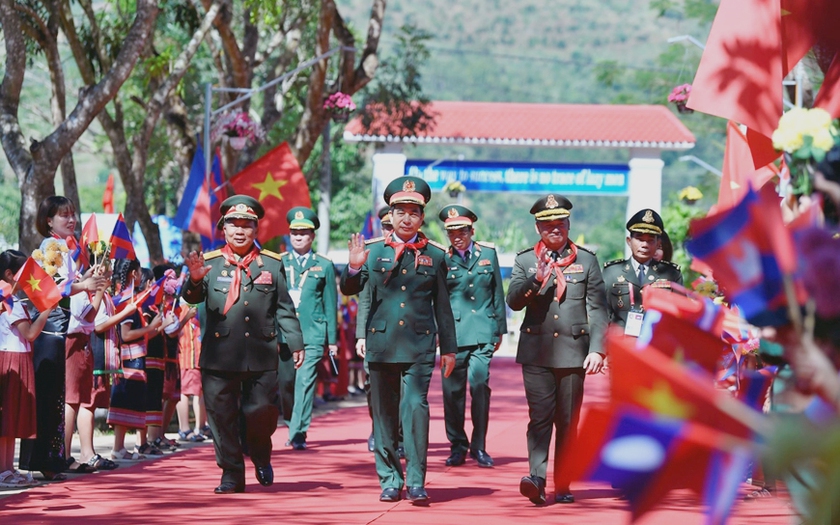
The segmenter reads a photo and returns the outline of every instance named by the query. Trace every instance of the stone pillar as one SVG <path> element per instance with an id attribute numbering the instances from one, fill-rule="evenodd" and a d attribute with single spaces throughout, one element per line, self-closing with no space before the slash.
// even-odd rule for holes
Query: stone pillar
<path id="1" fill-rule="evenodd" d="M 650 208 L 657 212 L 661 211 L 662 198 L 661 191 L 662 169 L 665 163 L 660 159 L 660 149 L 632 149 L 629 163 L 628 198 L 625 221 L 641 209 Z M 625 246 L 625 255 L 629 257 L 629 248 Z"/>
<path id="2" fill-rule="evenodd" d="M 386 186 L 397 177 L 403 176 L 405 171 L 406 157 L 402 150 L 402 145 L 399 143 L 386 143 L 384 147 L 373 155 L 372 159 L 373 165 L 372 188 L 372 214 L 375 219 L 377 211 L 386 204 L 383 199 L 383 194 Z M 379 220 L 374 220 L 374 230 L 379 235 Z"/>

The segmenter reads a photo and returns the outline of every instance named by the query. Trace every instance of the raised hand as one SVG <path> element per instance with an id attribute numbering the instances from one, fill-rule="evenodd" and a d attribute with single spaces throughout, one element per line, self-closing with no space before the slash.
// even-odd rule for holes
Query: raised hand
<path id="1" fill-rule="evenodd" d="M 209 265 L 205 265 L 205 261 L 202 253 L 197 253 L 194 251 L 189 253 L 185 260 L 185 263 L 189 270 L 190 280 L 194 283 L 199 283 L 210 272 L 211 268 Z"/>
<path id="2" fill-rule="evenodd" d="M 355 270 L 361 269 L 368 257 L 370 250 L 365 248 L 364 236 L 360 234 L 352 234 L 348 243 L 349 255 L 348 266 Z"/>
<path id="3" fill-rule="evenodd" d="M 549 276 L 550 272 L 550 257 L 548 252 L 546 252 L 543 257 L 537 261 L 537 269 L 535 277 L 538 281 L 542 282 Z"/>

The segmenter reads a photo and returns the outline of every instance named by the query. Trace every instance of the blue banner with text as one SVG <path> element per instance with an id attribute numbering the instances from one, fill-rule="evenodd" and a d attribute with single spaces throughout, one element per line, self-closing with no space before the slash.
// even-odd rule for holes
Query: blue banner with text
<path id="1" fill-rule="evenodd" d="M 495 192 L 542 193 L 552 192 L 566 195 L 611 195 L 616 196 L 627 195 L 629 170 L 628 165 L 539 163 L 517 162 L 460 161 L 432 161 L 420 159 L 408 159 L 405 166 L 405 174 L 422 178 L 428 183 L 433 191 L 443 191 L 449 183 L 460 182 L 467 191 Z"/>

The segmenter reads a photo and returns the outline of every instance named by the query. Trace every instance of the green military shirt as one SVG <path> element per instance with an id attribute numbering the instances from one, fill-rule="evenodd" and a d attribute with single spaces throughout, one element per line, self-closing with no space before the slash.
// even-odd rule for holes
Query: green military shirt
<path id="1" fill-rule="evenodd" d="M 639 283 L 637 275 L 633 268 L 631 258 L 611 261 L 604 265 L 603 275 L 608 301 L 609 317 L 610 323 L 620 327 L 625 327 L 627 315 L 631 310 L 642 312 L 642 300 L 641 289 L 648 286 L 670 289 L 672 281 L 682 285 L 683 279 L 679 267 L 671 262 L 663 261 L 650 261 L 645 273 L 646 278 L 644 283 Z"/>
<path id="2" fill-rule="evenodd" d="M 365 322 L 366 360 L 370 362 L 395 363 L 418 362 L 424 355 L 435 351 L 435 339 L 437 334 L 441 354 L 455 353 L 457 349 L 454 320 L 446 287 L 446 271 L 445 251 L 442 246 L 430 243 L 418 250 L 417 258 L 412 250 L 406 250 L 398 262 L 394 261 L 395 251 L 380 238 L 366 243 L 370 251 L 367 260 L 358 273 L 350 275 L 349 264 L 341 275 L 341 290 L 346 296 L 364 292 L 360 297 L 359 323 Z"/>
<path id="3" fill-rule="evenodd" d="M 556 297 L 556 285 L 552 285 L 540 292 L 542 284 L 536 280 L 537 260 L 533 247 L 520 252 L 515 259 L 507 296 L 508 305 L 515 311 L 525 310 L 525 317 L 521 326 L 516 363 L 555 368 L 581 368 L 587 354 L 593 352 L 603 353 L 602 342 L 608 319 L 602 274 L 595 254 L 579 246 L 576 260 L 567 266 L 564 272 L 566 279 L 566 290 L 560 301 Z M 560 256 L 567 257 L 571 252 L 567 247 Z"/>
<path id="4" fill-rule="evenodd" d="M 198 283 L 193 283 L 191 279 L 187 279 L 181 296 L 190 304 L 205 303 L 205 324 L 202 328 L 203 337 L 200 364 L 201 369 L 241 372 L 274 370 L 278 367 L 277 325 L 282 331 L 291 349 L 300 351 L 304 346 L 300 327 L 286 284 L 282 262 L 278 254 L 265 250 L 249 265 L 250 277 L 241 271 L 241 294 L 226 315 L 222 314 L 232 280 L 231 272 L 237 270 L 224 259 L 220 249 L 204 255 L 205 261 L 211 268 L 208 274 Z"/>
<path id="5" fill-rule="evenodd" d="M 480 345 L 488 343 L 497 343 L 507 331 L 503 284 L 497 255 L 494 246 L 488 243 L 474 242 L 471 247 L 469 260 L 465 261 L 452 246 L 446 254 L 447 274 L 446 282 L 456 326 L 457 342 L 459 347 Z"/>
<path id="6" fill-rule="evenodd" d="M 300 289 L 300 301 L 296 308 L 296 313 L 300 322 L 305 345 L 328 345 L 337 344 L 337 288 L 335 268 L 331 260 L 322 255 L 310 252 L 302 268 L 295 254 L 287 252 L 281 255 L 287 285 L 290 290 Z"/>

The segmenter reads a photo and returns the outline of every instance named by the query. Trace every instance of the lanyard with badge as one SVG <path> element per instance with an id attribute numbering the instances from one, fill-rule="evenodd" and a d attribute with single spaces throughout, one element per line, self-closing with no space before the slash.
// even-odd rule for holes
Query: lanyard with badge
<path id="1" fill-rule="evenodd" d="M 628 312 L 625 324 L 625 335 L 635 337 L 640 336 L 644 314 L 641 309 L 636 307 L 634 294 L 633 283 L 628 283 L 629 289 L 630 311 Z"/>
<path id="2" fill-rule="evenodd" d="M 301 299 L 301 292 L 306 280 L 308 276 L 308 269 L 302 271 L 300 281 L 297 286 L 295 282 L 295 274 L 294 265 L 292 264 L 289 268 L 289 281 L 290 285 L 288 291 L 296 309 L 299 307 Z"/>

